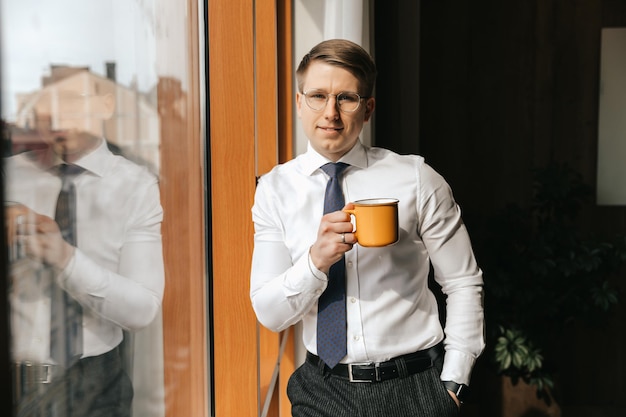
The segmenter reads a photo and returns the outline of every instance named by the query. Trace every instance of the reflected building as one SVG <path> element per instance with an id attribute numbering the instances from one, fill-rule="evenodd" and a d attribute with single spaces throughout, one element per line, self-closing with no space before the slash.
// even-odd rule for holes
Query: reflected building
<path id="1" fill-rule="evenodd" d="M 142 93 L 132 86 L 128 87 L 117 84 L 115 77 L 115 63 L 106 63 L 106 77 L 96 74 L 87 67 L 75 67 L 56 65 L 50 66 L 50 74 L 42 77 L 42 89 L 33 92 L 18 94 L 16 98 L 17 104 L 15 123 L 9 127 L 12 154 L 44 146 L 37 131 L 42 129 L 42 124 L 50 125 L 53 130 L 60 126 L 62 122 L 59 118 L 59 108 L 63 92 L 68 91 L 80 91 L 95 95 L 111 94 L 115 99 L 115 112 L 111 118 L 100 122 L 102 126 L 84 125 L 86 129 L 92 131 L 97 130 L 108 142 L 109 146 L 113 151 L 149 168 L 153 173 L 158 174 L 160 166 L 159 148 L 160 136 L 159 117 L 156 104 L 156 88 L 147 93 Z M 86 118 L 83 123 L 94 124 L 93 120 Z M 82 107 L 81 112 L 90 111 Z"/>

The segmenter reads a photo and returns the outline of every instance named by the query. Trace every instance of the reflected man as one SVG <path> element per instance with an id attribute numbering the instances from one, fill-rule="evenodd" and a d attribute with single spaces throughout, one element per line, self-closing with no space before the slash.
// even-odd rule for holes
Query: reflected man
<path id="1" fill-rule="evenodd" d="M 5 208 L 9 225 L 11 254 L 11 295 L 12 354 L 15 364 L 16 414 L 20 416 L 130 416 L 133 392 L 131 381 L 124 368 L 120 351 L 124 331 L 134 332 L 150 324 L 160 311 L 164 287 L 164 275 L 161 235 L 162 210 L 157 178 L 145 168 L 111 152 L 104 137 L 104 121 L 113 115 L 115 99 L 112 94 L 98 94 L 93 86 L 64 86 L 62 81 L 43 90 L 33 105 L 34 124 L 47 148 L 11 156 L 5 160 L 6 197 Z M 59 303 L 59 292 L 64 302 Z"/>

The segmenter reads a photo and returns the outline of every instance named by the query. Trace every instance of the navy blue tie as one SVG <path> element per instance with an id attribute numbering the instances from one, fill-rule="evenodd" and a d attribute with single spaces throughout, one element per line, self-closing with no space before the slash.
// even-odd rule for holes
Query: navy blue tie
<path id="1" fill-rule="evenodd" d="M 325 362 L 328 367 L 332 368 L 344 358 L 347 352 L 346 341 L 346 326 L 345 261 L 343 256 L 341 259 L 331 266 L 328 276 L 329 281 L 326 289 L 318 301 L 317 338 L 317 346 L 318 356 Z M 345 202 L 341 186 L 341 174 L 349 165 L 342 163 L 328 163 L 321 167 L 330 177 L 326 189 L 324 204 L 324 214 L 343 209 Z"/>
<path id="2" fill-rule="evenodd" d="M 51 288 L 51 356 L 60 366 L 69 367 L 80 358 L 82 351 L 82 309 L 79 303 L 72 298 L 69 294 L 57 285 L 53 284 Z M 62 180 L 62 187 L 58 197 L 55 215 L 55 220 L 59 226 L 63 238 L 69 243 L 76 247 L 76 194 L 73 179 L 85 170 L 79 167 L 65 164 L 58 166 L 57 173 Z"/>

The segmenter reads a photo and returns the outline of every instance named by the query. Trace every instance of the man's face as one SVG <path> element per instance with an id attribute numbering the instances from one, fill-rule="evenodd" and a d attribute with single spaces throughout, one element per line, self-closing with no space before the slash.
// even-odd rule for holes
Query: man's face
<path id="1" fill-rule="evenodd" d="M 62 157 L 73 155 L 77 157 L 90 150 L 103 134 L 103 121 L 110 116 L 109 106 L 105 102 L 109 99 L 104 96 L 93 96 L 70 91 L 56 91 L 42 96 L 36 107 L 36 125 L 40 135 L 44 141 L 50 145 L 55 153 Z"/>
<path id="2" fill-rule="evenodd" d="M 317 111 L 310 108 L 305 101 L 305 96 L 301 93 L 297 93 L 296 98 L 298 114 L 302 121 L 304 131 L 314 149 L 319 153 L 332 161 L 337 161 L 354 146 L 358 139 L 364 123 L 368 121 L 374 109 L 374 98 L 362 99 L 357 110 L 351 113 L 341 112 L 336 103 L 336 94 L 343 92 L 360 93 L 358 79 L 345 69 L 321 62 L 312 62 L 304 76 L 303 92 L 318 90 L 331 95 L 325 107 Z"/>

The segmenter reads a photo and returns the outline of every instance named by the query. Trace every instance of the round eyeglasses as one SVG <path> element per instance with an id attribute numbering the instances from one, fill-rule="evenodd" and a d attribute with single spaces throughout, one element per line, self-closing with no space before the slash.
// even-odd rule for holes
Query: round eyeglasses
<path id="1" fill-rule="evenodd" d="M 360 107 L 361 100 L 369 98 L 370 97 L 362 97 L 358 94 L 353 92 L 341 92 L 337 94 L 326 93 L 326 92 L 319 90 L 311 90 L 301 93 L 305 96 L 305 101 L 309 108 L 315 111 L 322 111 L 326 106 L 330 96 L 335 96 L 336 104 L 340 111 L 347 113 L 355 112 Z"/>

